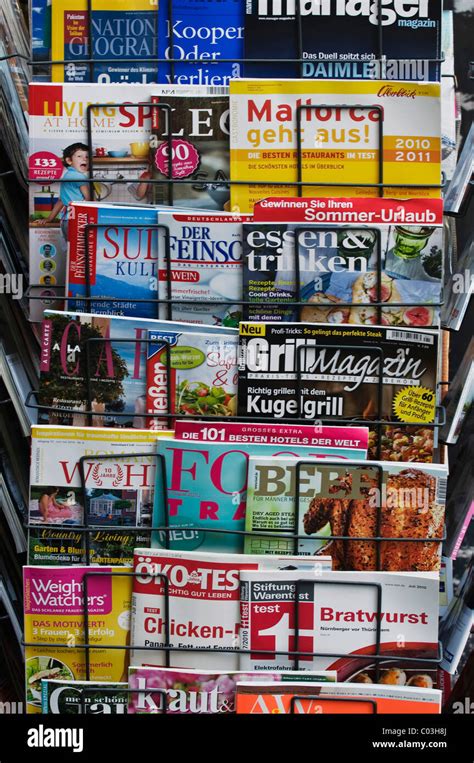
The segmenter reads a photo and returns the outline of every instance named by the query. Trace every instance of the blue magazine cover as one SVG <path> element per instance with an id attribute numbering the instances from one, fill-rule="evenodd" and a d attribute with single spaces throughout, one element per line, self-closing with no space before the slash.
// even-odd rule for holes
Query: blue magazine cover
<path id="1" fill-rule="evenodd" d="M 153 520 L 153 527 L 178 526 L 185 528 L 170 532 L 156 531 L 152 534 L 152 547 L 166 547 L 167 535 L 169 548 L 173 550 L 193 551 L 198 548 L 203 551 L 243 553 L 245 536 L 231 533 L 206 532 L 206 529 L 245 531 L 245 520 L 248 459 L 250 455 L 261 456 L 289 456 L 329 458 L 338 459 L 363 460 L 365 451 L 354 448 L 335 448 L 324 446 L 299 446 L 238 443 L 191 442 L 161 438 L 158 444 L 158 453 L 164 457 L 168 505 L 165 507 L 162 468 L 158 469 Z"/>
<path id="2" fill-rule="evenodd" d="M 158 296 L 158 231 L 157 226 L 159 216 L 156 208 L 149 206 L 115 206 L 99 203 L 73 203 L 70 207 L 67 279 L 68 310 L 147 318 L 158 318 L 166 315 L 166 309 L 155 302 L 138 300 L 156 300 Z M 73 298 L 87 295 L 87 271 L 89 276 L 90 296 L 107 299 L 89 302 Z M 87 228 L 88 224 L 99 227 Z"/>
<path id="3" fill-rule="evenodd" d="M 234 61 L 243 57 L 244 0 L 173 0 L 171 4 L 169 0 L 160 1 L 159 5 L 158 38 L 159 58 L 175 59 L 174 73 L 170 64 L 159 63 L 159 83 L 207 85 L 227 85 L 230 79 L 242 76 L 242 64 Z M 195 63 L 197 59 L 203 58 L 203 62 Z M 226 62 L 220 62 L 219 59 L 230 59 Z"/>

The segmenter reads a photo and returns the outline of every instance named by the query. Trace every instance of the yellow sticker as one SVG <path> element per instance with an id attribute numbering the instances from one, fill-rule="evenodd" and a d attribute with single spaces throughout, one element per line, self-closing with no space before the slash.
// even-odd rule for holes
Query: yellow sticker
<path id="1" fill-rule="evenodd" d="M 428 388 L 422 387 L 408 387 L 399 391 L 395 396 L 393 403 L 393 411 L 399 420 L 410 423 L 429 423 L 433 421 L 435 416 L 436 398 L 434 391 Z"/>

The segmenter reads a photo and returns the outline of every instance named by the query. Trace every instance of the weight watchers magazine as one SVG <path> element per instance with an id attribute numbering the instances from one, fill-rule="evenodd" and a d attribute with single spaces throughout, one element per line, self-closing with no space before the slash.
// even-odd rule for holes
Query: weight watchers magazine
<path id="1" fill-rule="evenodd" d="M 283 455 L 290 457 L 350 459 L 361 460 L 365 451 L 358 449 L 319 446 L 273 445 L 252 443 L 242 444 L 180 441 L 163 438 L 158 447 L 158 454 L 164 458 L 167 484 L 166 503 L 161 474 L 157 476 L 153 522 L 154 527 L 170 526 L 171 530 L 167 532 L 161 530 L 152 532 L 152 546 L 167 546 L 175 550 L 188 551 L 199 549 L 204 551 L 242 553 L 245 539 L 240 533 L 244 530 L 246 501 L 248 459 L 250 455 L 265 455 L 270 458 Z"/>
<path id="2" fill-rule="evenodd" d="M 125 649 L 106 649 L 111 645 L 122 647 L 128 644 L 132 586 L 130 577 L 121 575 L 123 567 L 30 567 L 24 569 L 24 627 L 26 647 L 25 654 L 25 668 L 27 713 L 41 713 L 41 680 L 54 678 L 69 681 L 84 680 L 86 675 L 85 649 L 80 646 L 85 643 L 85 605 L 89 613 L 89 630 L 88 639 L 95 647 L 90 653 L 90 679 L 95 682 L 118 682 L 127 679 L 128 653 Z"/>
<path id="3" fill-rule="evenodd" d="M 239 657 L 234 651 L 238 646 L 240 624 L 239 577 L 242 569 L 260 569 L 273 570 L 285 568 L 305 570 L 308 576 L 315 576 L 330 568 L 329 558 L 323 557 L 319 566 L 316 560 L 302 559 L 298 557 L 272 557 L 197 553 L 135 548 L 133 588 L 131 642 L 134 646 L 131 657 L 131 666 L 165 665 L 164 646 L 183 647 L 183 651 L 169 650 L 170 666 L 213 670 L 237 670 Z"/>
<path id="4" fill-rule="evenodd" d="M 287 553 L 332 555 L 333 570 L 436 571 L 440 570 L 440 548 L 443 532 L 447 474 L 447 466 L 430 464 L 396 464 L 389 462 L 366 462 L 362 465 L 325 465 L 323 461 L 312 463 L 299 459 L 251 457 L 249 461 L 245 529 L 253 534 L 245 537 L 244 546 L 245 553 L 284 553 L 285 544 Z M 377 542 L 350 540 L 359 537 L 369 538 L 377 536 L 389 538 L 420 538 L 418 542 L 381 541 Z M 294 533 L 302 537 L 292 540 L 277 536 Z M 325 539 L 326 536 L 345 536 L 345 539 Z M 438 542 L 425 541 L 438 538 Z"/>
<path id="5" fill-rule="evenodd" d="M 387 419 L 391 423 L 383 426 L 379 450 L 377 446 L 377 431 L 372 427 L 369 439 L 369 458 L 393 461 L 432 461 L 434 444 L 434 429 L 423 425 L 434 422 L 437 396 L 439 333 L 434 330 L 420 329 L 416 331 L 382 326 L 336 326 L 329 324 L 273 323 L 241 322 L 238 397 L 238 415 L 281 419 L 306 418 L 312 420 L 358 422 Z M 412 427 L 400 427 L 400 422 L 417 424 Z M 383 361 L 383 378 L 379 381 L 379 368 Z"/>

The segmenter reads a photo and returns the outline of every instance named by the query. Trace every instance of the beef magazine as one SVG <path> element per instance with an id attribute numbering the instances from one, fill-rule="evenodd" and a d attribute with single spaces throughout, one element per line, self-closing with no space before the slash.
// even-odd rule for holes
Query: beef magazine
<path id="1" fill-rule="evenodd" d="M 434 423 L 437 399 L 439 333 L 435 330 L 398 328 L 383 326 L 336 326 L 329 324 L 241 322 L 238 394 L 238 415 L 275 418 L 284 420 L 299 419 L 318 420 L 361 424 L 375 420 L 391 422 L 383 425 L 378 450 L 377 445 L 377 431 L 372 427 L 369 438 L 369 458 L 377 460 L 428 462 L 433 460 L 435 429 L 423 425 Z M 401 426 L 400 422 L 406 422 L 417 426 Z M 379 370 L 382 363 L 383 375 L 379 380 Z"/>
<path id="2" fill-rule="evenodd" d="M 168 714 L 196 714 L 235 713 L 235 703 L 236 683 L 241 681 L 252 682 L 272 681 L 273 682 L 300 681 L 332 683 L 338 679 L 335 671 L 279 673 L 260 673 L 251 671 L 247 673 L 227 672 L 216 673 L 211 670 L 177 670 L 172 668 L 152 667 L 129 667 L 129 688 L 137 690 L 130 694 L 128 714 L 153 714 L 166 712 Z"/>
<path id="3" fill-rule="evenodd" d="M 134 546 L 150 543 L 150 531 L 157 463 L 154 456 L 158 437 L 172 434 L 168 432 L 155 432 L 121 429 L 119 437 L 109 429 L 44 426 L 33 427 L 31 433 L 31 447 L 28 550 L 28 562 L 32 565 L 73 565 L 86 563 L 112 565 L 132 564 Z M 85 497 L 81 488 L 80 458 L 87 458 L 84 462 Z M 83 529 L 86 523 L 91 528 L 88 547 Z M 138 533 L 130 528 L 143 527 Z"/>
<path id="4" fill-rule="evenodd" d="M 200 330 L 198 325 L 123 316 L 109 316 L 67 312 L 45 311 L 42 327 L 39 403 L 46 408 L 40 410 L 40 423 L 55 423 L 79 426 L 89 425 L 146 428 L 146 390 L 147 334 L 148 330 L 167 331 L 180 331 L 191 335 Z M 236 334 L 236 329 L 208 326 L 206 332 L 225 338 Z M 93 414 L 91 422 L 79 411 L 88 409 L 89 393 L 91 397 Z"/>
<path id="5" fill-rule="evenodd" d="M 239 575 L 242 569 L 258 569 L 275 570 L 287 568 L 305 570 L 308 576 L 319 574 L 331 567 L 329 557 L 322 557 L 321 562 L 295 557 L 273 557 L 196 553 L 136 548 L 134 558 L 131 643 L 134 647 L 130 659 L 131 666 L 165 666 L 165 653 L 162 647 L 183 647 L 182 651 L 172 650 L 168 652 L 171 667 L 217 670 L 236 670 L 238 666 L 238 655 L 234 650 L 238 647 L 240 623 Z"/>
<path id="6" fill-rule="evenodd" d="M 170 548 L 182 551 L 192 551 L 198 549 L 203 551 L 239 553 L 243 552 L 246 499 L 248 459 L 250 455 L 265 455 L 270 458 L 283 455 L 290 457 L 350 459 L 360 460 L 365 456 L 362 449 L 319 446 L 276 445 L 252 443 L 242 444 L 207 442 L 192 442 L 162 438 L 158 447 L 158 455 L 164 459 L 164 469 L 166 476 L 166 496 L 163 487 L 163 475 L 157 472 L 153 525 L 157 528 L 170 527 L 169 531 L 155 530 L 152 534 L 152 546 Z"/>
<path id="7" fill-rule="evenodd" d="M 343 572 L 325 572 L 316 580 L 303 572 L 271 572 L 242 570 L 240 575 L 241 607 L 240 647 L 246 652 L 240 655 L 239 670 L 337 669 L 339 681 L 346 681 L 354 673 L 371 666 L 370 656 L 376 653 L 377 629 L 380 625 L 379 655 L 392 659 L 395 669 L 397 658 L 402 664 L 404 657 L 435 658 L 438 651 L 439 577 L 437 573 Z M 258 649 L 302 654 L 298 658 L 293 654 L 261 654 Z M 294 635 L 297 621 L 299 636 Z"/>
<path id="8" fill-rule="evenodd" d="M 442 693 L 437 689 L 396 686 L 389 686 L 337 683 L 328 685 L 295 681 L 258 683 L 245 680 L 237 681 L 236 700 L 236 714 L 331 714 L 440 714 Z"/>
<path id="9" fill-rule="evenodd" d="M 356 3 L 345 0 L 324 0 L 320 2 L 301 2 L 297 0 L 249 0 L 246 4 L 245 27 L 245 57 L 263 59 L 261 63 L 246 64 L 244 74 L 249 77 L 297 77 L 323 79 L 366 79 L 439 80 L 441 51 L 441 22 L 442 0 L 422 0 L 407 4 L 396 2 L 384 5 L 381 9 L 381 39 L 379 39 L 379 13 L 377 3 Z M 300 8 L 302 37 L 301 42 L 302 62 L 287 63 L 279 59 L 299 59 L 296 8 L 296 1 Z"/>
<path id="10" fill-rule="evenodd" d="M 84 680 L 86 675 L 85 649 L 81 646 L 85 643 L 85 621 L 84 612 L 87 605 L 89 616 L 89 641 L 95 645 L 90 652 L 90 679 L 95 682 L 118 682 L 127 680 L 128 656 L 127 650 L 119 648 L 107 650 L 107 646 L 123 647 L 129 643 L 130 614 L 132 586 L 130 577 L 122 575 L 123 567 L 35 567 L 27 566 L 23 568 L 24 574 L 24 599 L 25 673 L 27 713 L 41 713 L 41 680 L 51 678 L 69 681 Z"/>
<path id="11" fill-rule="evenodd" d="M 439 324 L 439 306 L 441 302 L 443 236 L 442 202 L 439 198 L 409 201 L 346 199 L 295 199 L 293 205 L 289 199 L 264 199 L 254 210 L 254 221 L 243 223 L 243 252 L 244 300 L 256 304 L 244 307 L 244 318 L 252 320 L 293 321 L 321 323 L 423 327 Z M 307 302 L 301 309 L 290 303 Z"/>
<path id="12" fill-rule="evenodd" d="M 209 86 L 183 86 L 182 92 L 175 95 L 163 95 L 152 96 L 152 134 L 150 138 L 152 172 L 154 180 L 173 179 L 179 181 L 171 187 L 168 183 L 153 183 L 154 204 L 168 203 L 188 208 L 229 211 L 230 188 L 224 181 L 229 180 L 229 92 L 227 87 Z M 169 160 L 170 141 L 172 150 L 171 165 Z"/>
<path id="13" fill-rule="evenodd" d="M 245 553 L 284 553 L 284 543 L 288 552 L 314 556 L 318 553 L 329 554 L 333 560 L 332 570 L 435 571 L 440 569 L 441 540 L 443 535 L 447 476 L 447 466 L 431 464 L 395 464 L 391 462 L 366 462 L 362 465 L 325 465 L 323 461 L 311 463 L 307 460 L 250 456 L 249 462 L 245 529 L 253 534 L 245 536 L 244 547 Z M 369 538 L 378 536 L 388 538 L 420 538 L 418 542 L 398 542 L 394 540 L 377 542 L 350 540 L 359 537 Z M 298 534 L 298 539 L 284 539 L 284 534 Z M 325 540 L 325 536 L 339 536 L 335 539 Z"/>

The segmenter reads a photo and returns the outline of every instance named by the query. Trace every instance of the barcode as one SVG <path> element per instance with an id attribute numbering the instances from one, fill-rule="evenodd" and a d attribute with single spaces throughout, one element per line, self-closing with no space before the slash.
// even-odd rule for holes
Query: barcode
<path id="1" fill-rule="evenodd" d="M 402 331 L 396 330 L 387 330 L 386 336 L 387 340 L 393 340 L 409 342 L 415 342 L 423 344 L 428 344 L 432 345 L 434 342 L 434 336 L 431 334 L 426 334 L 418 332 L 413 332 L 404 330 Z"/>
<path id="2" fill-rule="evenodd" d="M 447 478 L 440 478 L 437 480 L 436 503 L 444 504 L 446 500 L 447 484 Z"/>
<path id="3" fill-rule="evenodd" d="M 211 96 L 229 96 L 229 86 L 207 86 L 205 94 Z"/>

